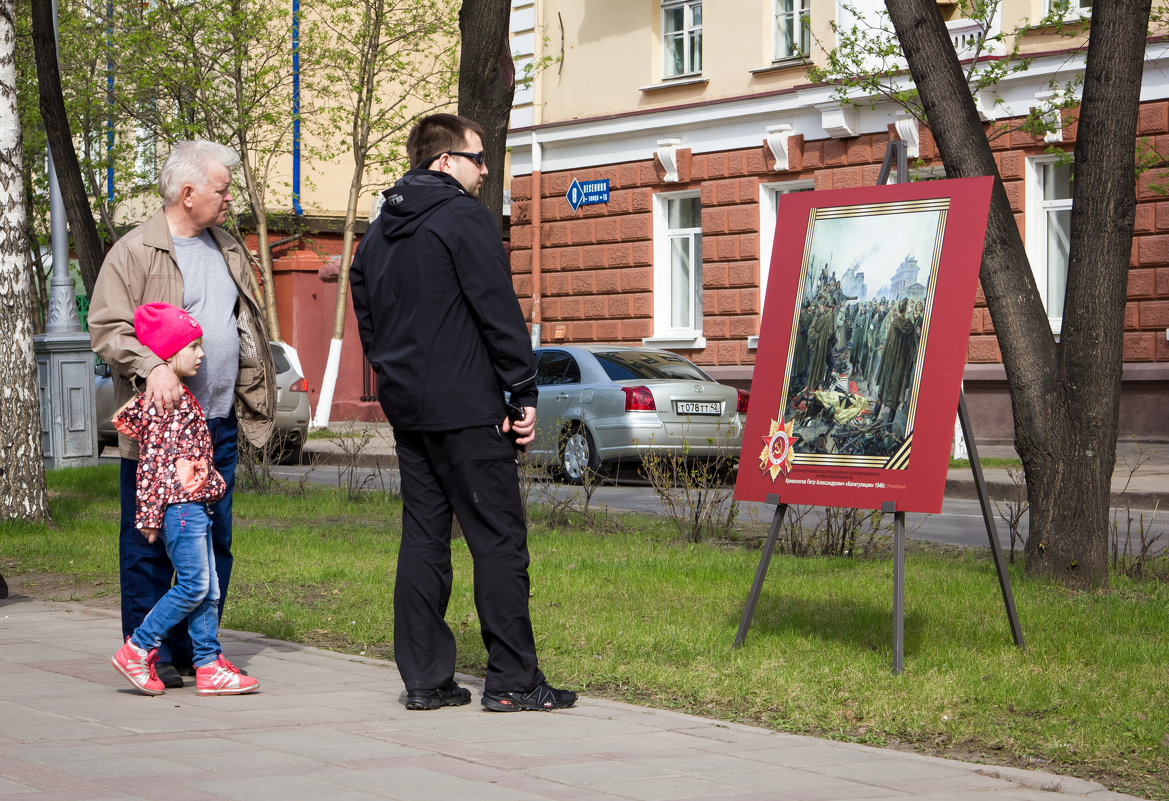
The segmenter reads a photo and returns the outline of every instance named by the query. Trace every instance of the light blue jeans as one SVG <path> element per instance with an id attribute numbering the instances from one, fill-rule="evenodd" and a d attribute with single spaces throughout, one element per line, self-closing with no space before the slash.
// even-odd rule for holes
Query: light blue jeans
<path id="1" fill-rule="evenodd" d="M 148 651 L 157 648 L 173 627 L 186 618 L 193 649 L 193 664 L 198 667 L 214 662 L 221 650 L 218 638 L 218 612 L 219 586 L 210 528 L 210 520 L 204 503 L 179 503 L 167 507 L 160 535 L 164 538 L 166 552 L 175 570 L 176 582 L 156 604 L 131 636 L 132 643 Z"/>

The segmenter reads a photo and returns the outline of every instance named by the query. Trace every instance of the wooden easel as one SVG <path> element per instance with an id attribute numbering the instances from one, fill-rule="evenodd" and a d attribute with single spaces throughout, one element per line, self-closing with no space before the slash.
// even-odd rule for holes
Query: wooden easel
<path id="1" fill-rule="evenodd" d="M 966 443 L 978 498 L 995 563 L 999 584 L 1014 642 L 1020 649 L 1025 647 L 1022 633 L 997 532 L 993 511 L 983 475 L 963 392 L 960 391 L 957 412 L 963 436 Z M 904 589 L 905 567 L 905 512 L 896 509 L 895 502 L 882 503 L 881 512 L 894 514 L 894 652 L 892 672 L 899 675 L 904 671 Z M 751 624 L 787 508 L 778 495 L 768 495 L 765 502 L 777 504 L 733 646 L 742 647 Z M 908 182 L 907 150 L 904 140 L 890 140 L 877 181 L 878 186 L 886 184 L 895 159 L 898 183 Z"/>

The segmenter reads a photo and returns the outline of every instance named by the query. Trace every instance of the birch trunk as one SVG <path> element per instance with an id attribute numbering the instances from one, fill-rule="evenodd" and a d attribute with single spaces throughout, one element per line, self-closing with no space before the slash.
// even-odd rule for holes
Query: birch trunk
<path id="1" fill-rule="evenodd" d="M 33 292 L 26 237 L 20 130 L 16 102 L 14 0 L 0 0 L 0 389 L 0 519 L 49 520 L 49 511 L 44 469 L 39 395 L 32 335 L 31 302 Z"/>

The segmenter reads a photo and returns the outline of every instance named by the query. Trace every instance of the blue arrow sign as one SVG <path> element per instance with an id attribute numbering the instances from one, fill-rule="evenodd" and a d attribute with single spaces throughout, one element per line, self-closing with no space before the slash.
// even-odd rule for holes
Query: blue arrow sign
<path id="1" fill-rule="evenodd" d="M 609 179 L 598 179 L 581 182 L 574 178 L 566 194 L 571 208 L 575 213 L 581 205 L 609 203 Z"/>

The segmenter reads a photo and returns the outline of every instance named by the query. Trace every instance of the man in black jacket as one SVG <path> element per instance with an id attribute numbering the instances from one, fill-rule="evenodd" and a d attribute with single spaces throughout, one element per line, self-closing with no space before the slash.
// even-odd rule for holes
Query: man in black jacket
<path id="1" fill-rule="evenodd" d="M 530 618 L 527 538 L 515 457 L 534 437 L 536 399 L 535 364 L 523 315 L 513 289 L 506 255 L 492 214 L 475 199 L 486 173 L 481 128 L 468 118 L 439 113 L 419 121 L 406 142 L 412 169 L 384 194 L 383 208 L 359 244 L 351 270 L 351 291 L 363 350 L 378 376 L 378 400 L 394 429 L 404 503 L 402 534 L 395 584 L 395 657 L 407 691 L 406 709 L 424 710 L 469 703 L 471 693 L 454 682 L 455 638 L 444 620 L 452 583 L 450 543 L 452 512 L 457 515 L 474 561 L 475 601 L 488 660 L 482 706 L 493 711 L 572 707 L 577 694 L 549 686 L 539 668 Z"/>

